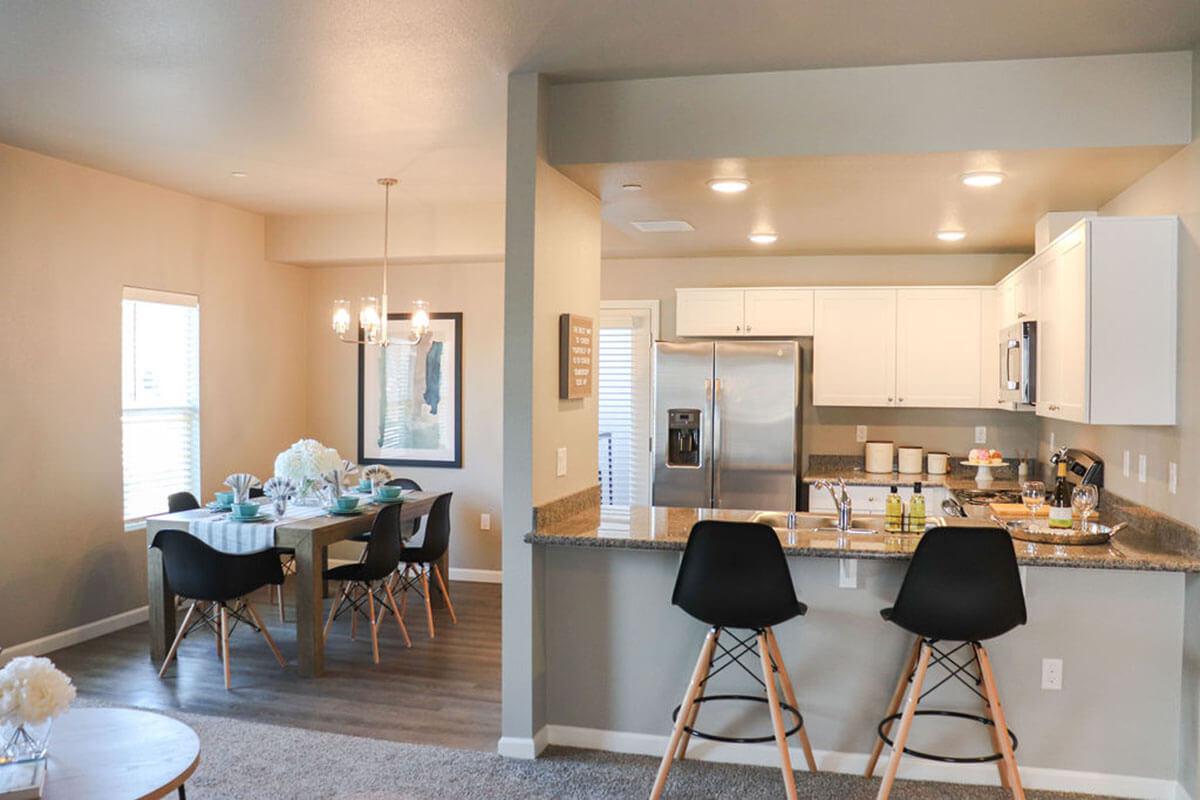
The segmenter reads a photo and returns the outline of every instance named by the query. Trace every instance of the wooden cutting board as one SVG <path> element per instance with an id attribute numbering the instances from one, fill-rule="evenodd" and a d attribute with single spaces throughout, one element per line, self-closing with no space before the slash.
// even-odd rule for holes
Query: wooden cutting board
<path id="1" fill-rule="evenodd" d="M 1006 519 L 1028 518 L 1029 514 L 1029 510 L 1022 504 L 1018 503 L 991 503 L 989 506 L 992 512 L 998 517 Z M 1042 518 L 1048 517 L 1049 513 L 1049 505 L 1043 505 L 1034 516 Z M 1072 519 L 1079 519 L 1079 515 L 1072 508 Z M 1095 516 L 1094 510 L 1092 515 Z"/>

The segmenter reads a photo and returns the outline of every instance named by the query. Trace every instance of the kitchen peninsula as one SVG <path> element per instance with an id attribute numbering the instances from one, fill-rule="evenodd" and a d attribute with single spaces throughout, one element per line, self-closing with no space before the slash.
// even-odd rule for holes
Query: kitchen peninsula
<path id="1" fill-rule="evenodd" d="M 1184 647 L 1185 573 L 1200 573 L 1200 538 L 1170 521 L 1110 496 L 1101 520 L 1133 522 L 1109 546 L 1063 547 L 1014 542 L 1025 579 L 1029 621 L 993 647 L 1009 723 L 1021 742 L 1018 753 L 1027 788 L 1086 791 L 1121 786 L 1129 796 L 1169 798 L 1177 768 Z M 545 557 L 547 718 L 550 742 L 661 756 L 674 707 L 704 627 L 669 604 L 676 570 L 692 524 L 700 519 L 767 520 L 779 526 L 779 515 L 742 510 L 599 506 L 542 525 L 525 538 Z M 918 534 L 845 534 L 813 528 L 830 524 L 828 517 L 800 513 L 794 530 L 775 527 L 789 559 L 798 597 L 809 606 L 808 616 L 777 629 L 821 769 L 852 773 L 862 770 L 909 639 L 903 632 L 879 620 L 880 609 L 893 603 Z M 929 752 L 986 752 L 986 734 L 949 725 L 924 725 L 919 747 Z M 900 775 L 994 784 L 992 765 L 938 767 L 910 758 Z M 688 757 L 773 763 L 771 749 L 696 742 Z M 977 700 L 959 686 L 940 689 L 937 706 L 977 713 Z M 1063 659 L 1063 690 L 1041 689 L 1042 658 Z M 761 734 L 752 714 L 720 721 L 732 736 Z M 723 675 L 723 691 L 750 689 L 746 676 Z M 954 526 L 992 524 L 981 520 L 931 517 L 930 523 Z M 608 691 L 579 693 L 579 685 L 608 686 Z"/>

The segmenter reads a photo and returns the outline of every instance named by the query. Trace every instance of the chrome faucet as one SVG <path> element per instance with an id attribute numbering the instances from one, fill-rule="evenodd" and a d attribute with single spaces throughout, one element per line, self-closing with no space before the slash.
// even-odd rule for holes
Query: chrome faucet
<path id="1" fill-rule="evenodd" d="M 847 532 L 851 529 L 852 502 L 846 488 L 845 479 L 839 479 L 837 484 L 827 480 L 818 480 L 813 483 L 813 487 L 817 489 L 827 489 L 830 493 L 838 513 L 837 529 L 842 532 Z"/>

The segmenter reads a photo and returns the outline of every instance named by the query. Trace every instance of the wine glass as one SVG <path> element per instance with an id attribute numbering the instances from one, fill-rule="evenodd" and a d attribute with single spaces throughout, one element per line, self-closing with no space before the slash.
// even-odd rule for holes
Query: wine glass
<path id="1" fill-rule="evenodd" d="M 1042 481 L 1027 481 L 1021 484 L 1021 494 L 1022 502 L 1029 511 L 1029 523 L 1031 527 L 1034 525 L 1036 514 L 1044 505 L 1046 500 L 1045 485 Z"/>
<path id="2" fill-rule="evenodd" d="M 1088 518 L 1098 503 L 1098 488 L 1094 485 L 1083 484 L 1075 487 L 1072 493 L 1072 508 L 1081 515 L 1081 530 L 1086 529 Z"/>

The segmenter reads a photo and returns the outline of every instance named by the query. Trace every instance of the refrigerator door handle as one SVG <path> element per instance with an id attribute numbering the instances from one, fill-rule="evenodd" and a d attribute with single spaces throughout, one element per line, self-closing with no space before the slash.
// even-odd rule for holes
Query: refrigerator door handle
<path id="1" fill-rule="evenodd" d="M 714 379 L 712 389 L 713 427 L 712 444 L 713 484 L 711 507 L 716 508 L 720 506 L 721 489 L 720 485 L 721 467 L 721 445 L 722 439 L 721 401 L 720 397 L 721 389 L 721 379 Z"/>

